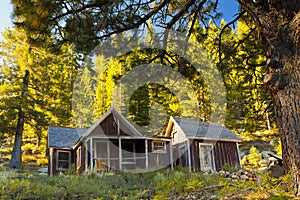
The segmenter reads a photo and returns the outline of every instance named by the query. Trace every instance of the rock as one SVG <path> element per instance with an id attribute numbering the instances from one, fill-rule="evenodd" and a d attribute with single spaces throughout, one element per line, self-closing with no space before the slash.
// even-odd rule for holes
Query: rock
<path id="1" fill-rule="evenodd" d="M 218 174 L 224 175 L 227 173 L 223 170 L 222 170 L 218 172 L 220 173 Z"/>
<path id="2" fill-rule="evenodd" d="M 260 168 L 268 167 L 270 162 L 270 161 L 266 159 L 267 160 L 264 159 L 260 161 L 259 162 L 258 164 Z"/>
<path id="3" fill-rule="evenodd" d="M 232 174 L 231 177 L 233 179 L 239 179 L 239 176 L 235 175 L 237 174 Z"/>
<path id="4" fill-rule="evenodd" d="M 48 173 L 48 168 L 40 168 L 38 171 L 41 173 Z"/>
<path id="5" fill-rule="evenodd" d="M 260 172 L 264 173 L 268 171 L 269 169 L 269 167 L 262 167 L 260 170 Z"/>
<path id="6" fill-rule="evenodd" d="M 278 164 L 274 164 L 276 165 L 270 167 L 269 171 L 271 171 L 271 176 L 276 178 L 280 177 L 284 175 L 284 171 L 283 167 Z"/>
<path id="7" fill-rule="evenodd" d="M 246 175 L 241 175 L 240 178 L 244 180 L 248 180 L 250 178 Z"/>
<path id="8" fill-rule="evenodd" d="M 277 159 L 273 157 L 268 157 L 268 160 L 272 162 L 272 161 L 275 162 L 277 161 Z"/>
<path id="9" fill-rule="evenodd" d="M 273 152 L 269 151 L 262 151 L 261 154 L 263 158 L 267 158 L 271 156 L 268 154 L 275 154 Z"/>

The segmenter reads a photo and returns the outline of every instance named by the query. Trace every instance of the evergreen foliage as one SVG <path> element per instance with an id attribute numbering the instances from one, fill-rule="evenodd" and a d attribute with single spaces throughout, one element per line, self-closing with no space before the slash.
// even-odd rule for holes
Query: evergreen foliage
<path id="1" fill-rule="evenodd" d="M 249 151 L 249 154 L 247 158 L 249 165 L 255 168 L 259 167 L 258 166 L 259 161 L 263 160 L 262 159 L 262 157 L 258 150 L 258 149 L 255 148 L 255 146 L 252 146 Z"/>
<path id="2" fill-rule="evenodd" d="M 78 73 L 76 82 L 74 86 L 73 96 L 72 101 L 73 99 L 73 118 L 75 126 L 76 127 L 83 128 L 87 128 L 91 126 L 94 122 L 94 108 L 93 110 L 94 103 L 93 98 L 94 100 L 94 93 L 92 87 L 92 82 L 90 73 L 88 68 L 86 67 Z"/>
<path id="3" fill-rule="evenodd" d="M 247 20 L 248 16 L 245 14 L 241 20 L 237 23 L 235 31 L 228 27 L 222 30 L 226 25 L 225 21 L 221 22 L 221 29 L 212 24 L 207 31 L 207 37 L 203 39 L 201 36 L 204 31 L 198 28 L 199 31 L 194 34 L 198 41 L 203 43 L 203 47 L 208 51 L 212 58 L 216 63 L 222 75 L 226 89 L 227 95 L 227 106 L 226 125 L 231 129 L 240 132 L 252 133 L 258 130 L 266 130 L 267 128 L 268 120 L 270 123 L 272 128 L 276 128 L 276 124 L 272 107 L 270 95 L 263 83 L 263 78 L 266 73 L 266 59 L 264 54 L 262 45 L 259 39 L 259 34 L 251 21 Z"/>
<path id="4" fill-rule="evenodd" d="M 0 116 L 1 123 L 0 132 L 7 137 L 17 136 L 21 138 L 36 138 L 38 145 L 42 144 L 45 145 L 47 126 L 52 125 L 67 126 L 71 125 L 71 97 L 75 75 L 76 61 L 75 54 L 70 45 L 64 45 L 56 55 L 47 48 L 42 48 L 32 47 L 27 41 L 26 35 L 22 29 L 15 29 L 13 30 L 6 30 L 3 35 L 4 39 L 1 43 L 1 54 L 3 61 L 0 72 L 2 78 L 0 82 L 0 92 L 1 90 L 0 105 L 1 109 Z M 17 145 L 16 141 L 14 149 L 17 149 L 18 154 L 21 155 L 21 142 Z M 45 42 L 51 43 L 51 39 Z"/>

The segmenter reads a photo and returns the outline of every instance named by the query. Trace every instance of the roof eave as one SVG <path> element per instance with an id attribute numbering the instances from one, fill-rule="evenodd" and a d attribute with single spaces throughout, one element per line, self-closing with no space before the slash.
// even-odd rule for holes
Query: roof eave
<path id="1" fill-rule="evenodd" d="M 232 142 L 236 142 L 238 143 L 242 141 L 242 140 L 235 139 L 225 138 L 211 138 L 203 137 L 191 136 L 187 136 L 188 139 L 191 139 L 196 140 L 194 139 L 203 140 L 217 141 Z"/>
<path id="2" fill-rule="evenodd" d="M 49 146 L 49 148 L 59 149 L 64 150 L 73 150 L 73 148 L 71 147 L 67 147 L 53 146 Z"/>

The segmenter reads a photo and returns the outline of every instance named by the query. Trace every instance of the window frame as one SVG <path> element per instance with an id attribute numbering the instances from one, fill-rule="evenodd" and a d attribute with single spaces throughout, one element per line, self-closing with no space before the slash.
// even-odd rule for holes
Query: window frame
<path id="1" fill-rule="evenodd" d="M 163 153 L 163 154 L 167 153 L 166 141 L 162 140 L 153 140 L 152 143 L 151 148 L 153 153 Z M 158 146 L 159 147 L 157 150 L 157 146 L 155 144 L 159 144 L 157 143 L 161 143 L 163 144 Z"/>
<path id="2" fill-rule="evenodd" d="M 56 164 L 56 168 L 58 171 L 62 171 L 69 170 L 71 167 L 71 151 L 63 150 L 57 150 L 56 156 L 57 154 Z M 62 153 L 67 153 L 68 155 L 68 160 L 60 160 L 59 158 L 59 154 Z M 59 167 L 59 162 L 67 162 L 68 164 L 68 168 L 63 168 Z"/>
<path id="3" fill-rule="evenodd" d="M 199 154 L 200 166 L 200 170 L 202 171 L 206 171 L 210 170 L 215 171 L 215 166 L 214 149 L 214 145 L 210 143 L 203 143 L 199 142 Z M 202 152 L 202 148 L 201 147 L 203 146 L 210 147 L 210 153 L 211 165 L 210 169 L 206 169 L 209 167 L 205 167 L 203 163 L 203 162 L 205 158 L 203 157 L 202 156 L 204 152 Z"/>
<path id="4" fill-rule="evenodd" d="M 79 147 L 77 150 L 77 161 L 76 159 L 77 168 L 80 168 L 81 167 L 82 157 L 82 147 Z"/>

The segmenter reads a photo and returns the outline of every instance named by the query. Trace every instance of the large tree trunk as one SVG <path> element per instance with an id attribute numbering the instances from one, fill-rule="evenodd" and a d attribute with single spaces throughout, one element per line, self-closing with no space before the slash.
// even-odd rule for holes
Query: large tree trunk
<path id="1" fill-rule="evenodd" d="M 12 152 L 12 154 L 9 166 L 11 168 L 19 168 L 20 165 L 22 161 L 21 160 L 21 154 L 22 138 L 24 125 L 25 113 L 24 115 L 23 105 L 22 105 L 27 96 L 28 88 L 29 71 L 27 69 L 23 78 L 21 97 L 21 104 L 18 111 L 18 115 L 16 131 L 14 142 L 14 146 Z"/>
<path id="2" fill-rule="evenodd" d="M 261 34 L 265 48 L 269 73 L 265 76 L 264 81 L 268 88 L 271 94 L 274 107 L 277 117 L 279 132 L 282 144 L 282 148 L 284 168 L 286 174 L 291 174 L 294 182 L 295 195 L 300 196 L 300 10 L 300 0 L 288 0 L 284 1 L 280 0 L 258 0 L 254 1 L 244 0 L 238 0 L 241 5 L 254 20 Z"/>

